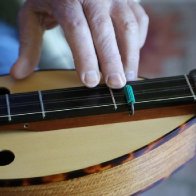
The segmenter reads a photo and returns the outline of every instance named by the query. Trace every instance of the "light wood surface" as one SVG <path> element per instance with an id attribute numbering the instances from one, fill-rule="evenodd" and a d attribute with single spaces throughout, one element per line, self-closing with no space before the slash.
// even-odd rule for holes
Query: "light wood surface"
<path id="1" fill-rule="evenodd" d="M 127 123 L 121 123 L 80 128 L 61 130 L 50 132 L 31 133 L 21 132 L 0 133 L 0 149 L 7 149 L 13 151 L 16 157 L 14 162 L 6 167 L 0 167 L 1 178 L 5 179 L 14 178 L 23 178 L 41 176 L 62 173 L 92 166 L 118 157 L 133 151 L 161 137 L 187 120 L 191 116 L 183 116 L 179 117 L 167 118 L 153 120 L 149 120 Z"/>
<path id="2" fill-rule="evenodd" d="M 39 71 L 41 72 L 36 72 L 29 77 L 23 80 L 15 80 L 9 76 L 0 77 L 0 87 L 8 87 L 12 93 L 26 92 L 40 90 L 46 90 L 60 88 L 64 88 L 82 86 L 81 82 L 79 80 L 75 71 Z"/>

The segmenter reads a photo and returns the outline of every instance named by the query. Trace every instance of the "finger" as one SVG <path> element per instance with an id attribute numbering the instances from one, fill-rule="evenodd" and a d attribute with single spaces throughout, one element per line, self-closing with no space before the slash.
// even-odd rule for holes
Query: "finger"
<path id="1" fill-rule="evenodd" d="M 118 43 L 124 68 L 125 74 L 127 81 L 131 81 L 136 79 L 137 77 L 139 62 L 139 55 L 140 51 L 139 44 L 139 28 L 137 22 L 137 21 L 134 15 L 127 4 L 125 3 L 126 4 L 117 5 L 113 7 L 112 13 L 112 17 L 113 23 L 115 27 Z"/>
<path id="2" fill-rule="evenodd" d="M 117 44 L 114 30 L 112 22 L 109 13 L 109 6 L 104 4 L 107 4 L 105 3 L 101 4 L 94 1 L 89 1 L 89 2 L 85 7 L 85 14 L 87 18 L 91 31 L 96 50 L 98 58 L 100 65 L 101 71 L 107 85 L 112 88 L 120 88 L 124 86 L 126 82 L 126 81 L 120 55 Z"/>
<path id="3" fill-rule="evenodd" d="M 19 15 L 19 23 L 20 39 L 20 43 L 19 56 L 17 61 L 13 66 L 11 70 L 11 74 L 14 78 L 19 79 L 21 79 L 26 77 L 33 72 L 35 67 L 38 63 L 40 58 L 42 39 L 43 31 L 44 31 L 40 24 L 39 18 L 38 17 L 32 10 L 28 4 L 26 4 L 21 11 Z"/>
<path id="4" fill-rule="evenodd" d="M 89 87 L 93 87 L 97 85 L 100 81 L 100 77 L 98 63 L 91 35 L 81 4 L 77 1 L 67 1 L 67 3 L 63 6 L 59 6 L 55 12 L 55 15 L 58 21 L 64 30 L 65 36 L 69 44 L 72 51 L 77 71 L 80 77 L 82 82 L 87 86 Z"/>
<path id="5" fill-rule="evenodd" d="M 143 47 L 144 44 L 147 36 L 149 23 L 149 18 L 142 6 L 139 3 L 133 2 L 130 3 L 130 8 L 131 8 L 136 18 L 139 25 L 140 41 L 140 48 Z"/>

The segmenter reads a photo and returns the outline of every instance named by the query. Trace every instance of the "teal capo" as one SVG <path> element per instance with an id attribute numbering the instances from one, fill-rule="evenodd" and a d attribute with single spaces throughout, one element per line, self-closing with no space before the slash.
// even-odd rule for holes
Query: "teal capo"
<path id="1" fill-rule="evenodd" d="M 131 106 L 131 110 L 129 110 L 130 112 L 130 114 L 134 115 L 134 110 L 135 112 L 134 105 L 136 101 L 135 102 L 135 97 L 133 89 L 131 85 L 126 85 L 124 88 L 124 92 L 126 97 L 127 103 L 127 104 Z"/>

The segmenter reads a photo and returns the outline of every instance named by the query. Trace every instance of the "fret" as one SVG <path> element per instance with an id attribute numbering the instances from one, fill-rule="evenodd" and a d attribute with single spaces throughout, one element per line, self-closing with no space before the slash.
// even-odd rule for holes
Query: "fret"
<path id="1" fill-rule="evenodd" d="M 43 120 L 46 116 L 46 115 L 43 102 L 42 93 L 41 91 L 38 91 L 39 98 L 41 109 Z"/>
<path id="2" fill-rule="evenodd" d="M 3 95 L 1 95 L 0 98 L 0 122 L 7 121 L 8 116 L 7 113 L 6 101 L 6 97 Z"/>
<path id="3" fill-rule="evenodd" d="M 11 122 L 12 119 L 11 114 L 10 103 L 9 96 L 7 93 L 5 96 L 6 100 L 6 104 L 7 110 L 8 121 Z"/>
<path id="4" fill-rule="evenodd" d="M 38 93 L 32 92 L 31 93 L 17 94 L 11 94 L 10 97 L 11 108 L 12 114 L 12 118 L 15 122 L 23 120 L 23 119 L 28 120 L 38 120 L 42 118 L 42 112 L 40 108 L 40 104 L 39 97 Z"/>
<path id="5" fill-rule="evenodd" d="M 195 94 L 192 86 L 187 75 L 184 75 L 186 81 L 191 93 L 193 97 L 194 101 L 196 101 L 196 95 Z"/>
<path id="6" fill-rule="evenodd" d="M 114 104 L 114 110 L 117 110 L 118 108 L 117 104 L 116 103 L 115 97 L 114 96 L 113 91 L 110 87 L 109 90 L 113 104 Z"/>

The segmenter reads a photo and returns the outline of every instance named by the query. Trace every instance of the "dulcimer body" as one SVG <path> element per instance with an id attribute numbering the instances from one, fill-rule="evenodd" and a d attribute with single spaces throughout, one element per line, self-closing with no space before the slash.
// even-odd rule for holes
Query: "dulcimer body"
<path id="1" fill-rule="evenodd" d="M 80 90 L 84 88 L 77 78 L 75 72 L 69 71 L 46 71 L 37 72 L 27 79 L 20 81 L 14 81 L 8 76 L 0 77 L 0 84 L 3 92 L 0 99 L 4 104 L 0 103 L 1 112 L 0 119 L 0 195 L 98 195 L 130 195 L 142 192 L 157 183 L 166 178 L 190 160 L 194 158 L 196 150 L 195 85 L 194 74 L 185 77 L 149 80 L 144 84 L 137 82 L 132 84 L 136 96 L 135 113 L 131 116 L 130 107 L 121 91 L 112 90 L 115 102 L 112 98 L 111 91 L 103 95 L 105 109 L 99 110 L 94 104 L 95 109 L 89 113 L 78 109 L 66 116 L 66 111 L 69 111 L 74 101 L 79 98 L 74 94 L 72 100 L 65 96 L 65 101 L 69 101 L 70 106 L 67 110 L 63 110 L 63 115 L 58 114 L 59 110 L 57 107 L 54 114 L 47 118 L 48 111 L 47 104 L 62 102 L 62 97 L 53 97 L 45 103 L 43 98 L 53 89 L 63 89 Z M 26 105 L 32 106 L 27 98 L 30 92 L 43 92 L 44 97 L 37 96 L 41 101 L 39 115 L 31 116 L 33 112 L 26 112 Z M 101 97 L 90 93 L 95 91 L 91 89 L 86 91 L 87 98 L 80 92 L 84 103 L 95 104 L 88 99 Z M 17 97 L 24 98 L 21 102 Z M 154 88 L 153 83 L 159 85 Z M 164 86 L 167 81 L 170 85 Z M 15 110 L 21 107 L 21 111 Z M 141 88 L 146 85 L 146 89 Z M 100 100 L 95 103 L 100 103 Z"/>

